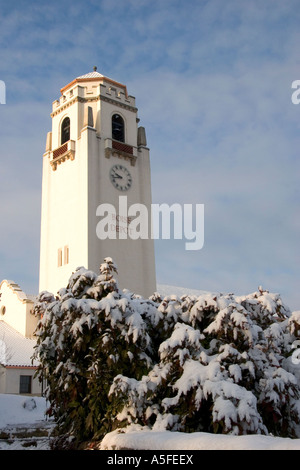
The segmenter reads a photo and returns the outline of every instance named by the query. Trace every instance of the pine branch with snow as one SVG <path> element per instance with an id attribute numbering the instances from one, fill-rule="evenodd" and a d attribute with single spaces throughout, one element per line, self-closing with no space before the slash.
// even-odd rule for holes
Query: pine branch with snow
<path id="1" fill-rule="evenodd" d="M 139 393 L 135 393 L 131 382 L 130 399 L 130 407 L 126 401 L 127 387 L 127 377 L 119 376 L 109 392 L 117 396 L 123 390 L 125 406 L 117 418 L 122 418 L 120 425 L 135 424 L 150 426 L 155 430 L 169 430 L 219 432 L 235 434 L 258 433 L 291 436 L 295 436 L 300 417 L 297 405 L 299 398 L 299 385 L 286 360 L 290 350 L 292 338 L 287 326 L 296 331 L 295 321 L 289 321 L 290 312 L 282 302 L 279 296 L 260 289 L 257 293 L 242 297 L 235 297 L 231 295 L 204 295 L 196 299 L 185 296 L 180 299 L 173 295 L 160 300 L 157 294 L 154 300 L 159 301 L 158 309 L 163 315 L 158 322 L 161 326 L 155 329 L 155 343 L 159 343 L 157 363 L 147 376 L 136 382 L 137 390 L 144 390 L 144 402 Z"/>
<path id="2" fill-rule="evenodd" d="M 41 317 L 38 326 L 36 356 L 40 361 L 39 373 L 47 382 L 47 397 L 50 403 L 49 412 L 54 416 L 60 434 L 76 435 L 78 440 L 102 438 L 106 433 L 119 428 L 135 425 L 152 429 L 191 432 L 199 431 L 233 434 L 270 434 L 293 437 L 299 433 L 300 412 L 299 399 L 299 378 L 292 364 L 293 343 L 300 335 L 300 312 L 291 313 L 278 295 L 259 288 L 257 292 L 244 296 L 229 294 L 205 294 L 198 296 L 169 296 L 162 298 L 158 292 L 148 299 L 119 288 L 114 276 L 117 271 L 112 259 L 107 258 L 101 266 L 99 275 L 80 267 L 72 275 L 67 286 L 59 291 L 57 297 L 45 292 L 40 295 L 34 311 Z"/>
<path id="3" fill-rule="evenodd" d="M 83 268 L 79 268 L 72 274 L 67 287 L 60 290 L 56 298 L 42 292 L 35 307 L 36 314 L 43 313 L 38 325 L 36 356 L 40 362 L 38 373 L 47 383 L 46 395 L 50 404 L 48 412 L 54 417 L 60 433 L 74 434 L 83 440 L 110 430 L 115 404 L 108 401 L 108 392 L 115 376 L 120 373 L 139 378 L 148 371 L 151 360 L 147 352 L 150 341 L 145 324 L 139 311 L 143 311 L 151 306 L 120 292 L 117 284 L 113 277 L 115 267 L 112 261 L 106 259 L 101 267 L 99 276 Z"/>

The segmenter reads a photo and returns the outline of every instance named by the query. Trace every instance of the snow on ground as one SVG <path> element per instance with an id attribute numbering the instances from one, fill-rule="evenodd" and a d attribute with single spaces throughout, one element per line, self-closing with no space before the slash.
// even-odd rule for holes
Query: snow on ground
<path id="1" fill-rule="evenodd" d="M 125 448 L 135 450 L 300 450 L 300 439 L 293 439 L 256 435 L 241 436 L 219 435 L 204 433 L 185 433 L 165 431 L 160 432 L 150 431 L 137 431 L 134 426 L 129 432 L 123 433 L 115 431 L 106 435 L 101 444 L 100 450 L 120 450 Z M 50 429 L 51 425 L 45 418 L 46 400 L 41 397 L 33 397 L 17 395 L 0 394 L 0 433 L 7 432 L 13 434 L 16 430 L 27 428 L 27 430 L 42 428 Z M 4 439 L 0 439 L 0 450 L 24 450 L 24 440 L 18 439 L 9 443 Z M 28 446 L 25 450 L 49 450 L 49 442 L 47 438 L 33 438 L 34 446 Z"/>
<path id="2" fill-rule="evenodd" d="M 124 449 L 147 450 L 300 450 L 300 439 L 294 439 L 257 435 L 238 436 L 224 435 L 218 435 L 199 432 L 187 434 L 187 433 L 164 431 L 159 432 L 147 431 L 120 433 L 115 431 L 106 435 L 101 444 L 100 450 L 119 450 Z"/>
<path id="3" fill-rule="evenodd" d="M 182 287 L 173 286 L 164 284 L 158 284 L 157 287 L 157 292 L 162 296 L 176 295 L 180 297 L 180 296 L 187 295 L 187 294 L 192 296 L 193 295 L 197 297 L 201 295 L 209 293 L 211 294 L 211 292 L 205 291 L 203 290 L 193 289 Z"/>
<path id="4" fill-rule="evenodd" d="M 16 425 L 33 424 L 45 420 L 46 402 L 45 398 L 41 397 L 34 397 L 9 394 L 0 394 L 0 429 L 2 429 L 8 425 Z"/>
<path id="5" fill-rule="evenodd" d="M 46 420 L 45 414 L 46 408 L 46 400 L 42 397 L 36 397 L 8 394 L 0 394 L 0 450 L 49 450 L 49 440 L 48 436 L 50 431 L 53 426 L 53 422 Z"/>

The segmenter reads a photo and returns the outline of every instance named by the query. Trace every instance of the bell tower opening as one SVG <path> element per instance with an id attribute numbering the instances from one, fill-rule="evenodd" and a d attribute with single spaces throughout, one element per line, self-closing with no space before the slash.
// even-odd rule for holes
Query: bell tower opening
<path id="1" fill-rule="evenodd" d="M 62 121 L 61 128 L 61 145 L 70 140 L 70 119 L 71 118 L 67 117 Z"/>
<path id="2" fill-rule="evenodd" d="M 125 130 L 124 121 L 122 117 L 118 114 L 114 114 L 112 117 L 112 139 L 115 140 L 122 142 L 125 142 Z"/>

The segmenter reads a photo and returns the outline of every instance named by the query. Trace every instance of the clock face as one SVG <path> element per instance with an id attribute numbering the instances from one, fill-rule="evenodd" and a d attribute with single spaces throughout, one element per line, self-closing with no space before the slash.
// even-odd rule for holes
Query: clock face
<path id="1" fill-rule="evenodd" d="M 131 187 L 132 183 L 132 178 L 130 172 L 124 166 L 117 164 L 112 167 L 110 171 L 110 179 L 112 183 L 117 189 L 121 191 L 125 191 L 129 189 Z"/>

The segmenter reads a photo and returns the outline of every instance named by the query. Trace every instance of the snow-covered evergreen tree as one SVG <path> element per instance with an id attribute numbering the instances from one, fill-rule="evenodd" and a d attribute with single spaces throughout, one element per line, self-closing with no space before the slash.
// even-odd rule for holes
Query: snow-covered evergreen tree
<path id="1" fill-rule="evenodd" d="M 110 391 L 110 396 L 117 396 L 125 402 L 118 416 L 119 426 L 126 424 L 138 424 L 161 430 L 200 431 L 239 434 L 261 433 L 295 437 L 299 419 L 299 385 L 295 376 L 289 368 L 287 357 L 291 352 L 292 341 L 291 328 L 294 332 L 299 330 L 291 320 L 289 309 L 283 305 L 280 296 L 261 290 L 245 297 L 235 297 L 231 295 L 203 295 L 197 299 L 185 296 L 180 299 L 171 296 L 161 300 L 156 296 L 159 311 L 165 316 L 158 321 L 165 326 L 160 328 L 162 340 L 158 350 L 159 359 L 151 371 L 138 382 L 121 375 L 116 377 Z M 165 340 L 165 330 L 172 333 Z"/>
<path id="2" fill-rule="evenodd" d="M 245 296 L 206 294 L 198 297 L 186 295 L 181 297 L 175 295 L 162 298 L 157 292 L 149 299 L 119 289 L 114 277 L 116 269 L 112 259 L 106 258 L 98 275 L 80 267 L 71 276 L 67 287 L 60 290 L 56 298 L 51 293 L 41 292 L 35 308 L 36 314 L 40 316 L 36 354 L 40 361 L 39 373 L 47 382 L 47 397 L 50 403 L 49 412 L 55 418 L 59 433 L 76 436 L 78 440 L 102 438 L 106 432 L 131 425 L 138 425 L 155 430 L 178 430 L 187 432 L 200 431 L 237 434 L 259 433 L 295 437 L 300 416 L 299 385 L 291 359 L 294 342 L 300 338 L 300 312 L 291 313 L 277 294 L 272 294 L 262 289 Z"/>
<path id="3" fill-rule="evenodd" d="M 108 398 L 108 392 L 115 376 L 120 372 L 139 379 L 148 371 L 151 361 L 148 351 L 150 339 L 139 310 L 155 309 L 151 303 L 136 299 L 129 293 L 125 294 L 120 291 L 112 274 L 117 270 L 111 258 L 106 258 L 104 263 L 100 266 L 100 275 L 79 267 L 71 276 L 67 287 L 60 290 L 56 298 L 46 292 L 42 292 L 35 307 L 35 313 L 41 317 L 38 326 L 36 356 L 41 361 L 38 373 L 47 383 L 46 395 L 50 405 L 48 413 L 54 417 L 60 434 L 66 433 L 77 436 L 80 440 L 101 435 L 110 430 L 114 409 Z"/>

